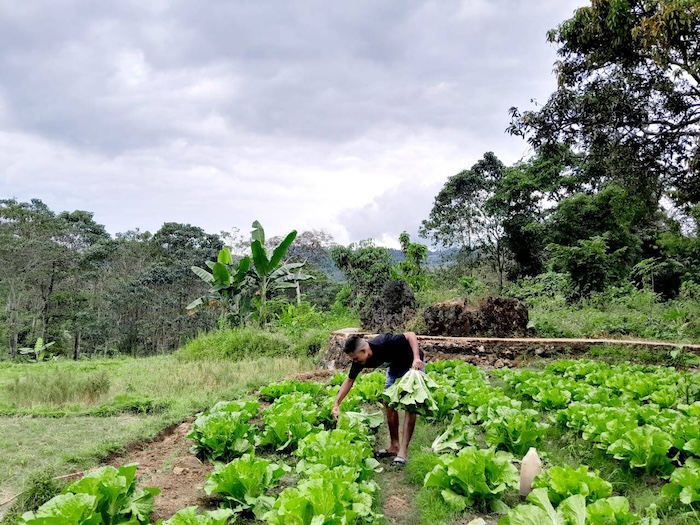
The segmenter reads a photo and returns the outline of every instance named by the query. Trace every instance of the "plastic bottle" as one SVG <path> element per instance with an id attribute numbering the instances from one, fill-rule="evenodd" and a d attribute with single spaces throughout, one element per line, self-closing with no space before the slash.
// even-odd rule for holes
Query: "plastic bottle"
<path id="1" fill-rule="evenodd" d="M 520 492 L 521 496 L 526 496 L 531 492 L 533 480 L 542 470 L 542 463 L 534 447 L 530 447 L 527 453 L 524 457 L 521 463 L 520 478 Z"/>

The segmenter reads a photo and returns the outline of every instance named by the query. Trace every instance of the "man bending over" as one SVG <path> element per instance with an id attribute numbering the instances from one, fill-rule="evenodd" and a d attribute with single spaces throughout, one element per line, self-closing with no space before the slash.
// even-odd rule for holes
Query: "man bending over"
<path id="1" fill-rule="evenodd" d="M 420 370 L 424 368 L 424 353 L 419 349 L 416 335 L 412 331 L 401 334 L 381 334 L 369 342 L 358 336 L 352 336 L 345 342 L 344 351 L 352 361 L 348 376 L 342 384 L 332 410 L 332 415 L 337 418 L 340 412 L 340 404 L 352 387 L 359 373 L 365 368 L 375 368 L 388 364 L 386 375 L 385 390 L 406 374 L 410 368 Z M 400 440 L 399 431 L 399 415 L 397 411 L 385 404 L 387 424 L 389 429 L 390 441 L 388 448 L 381 450 L 376 454 L 380 457 L 393 457 L 393 465 L 405 465 L 408 447 L 415 427 L 416 415 L 407 412 L 404 417 L 403 431 Z"/>

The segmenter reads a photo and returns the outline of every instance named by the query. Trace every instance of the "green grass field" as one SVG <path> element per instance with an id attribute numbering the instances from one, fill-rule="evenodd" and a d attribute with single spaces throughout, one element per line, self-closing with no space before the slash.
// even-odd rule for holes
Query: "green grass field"
<path id="1" fill-rule="evenodd" d="M 134 441 L 152 437 L 164 428 L 212 405 L 218 400 L 234 398 L 288 375 L 311 369 L 315 366 L 310 358 L 286 357 L 269 357 L 236 361 L 209 359 L 195 361 L 179 359 L 176 355 L 137 359 L 65 361 L 26 364 L 0 363 L 0 471 L 4 474 L 0 480 L 0 503 L 20 492 L 26 479 L 39 471 L 49 470 L 57 476 L 95 465 L 103 458 Z"/>

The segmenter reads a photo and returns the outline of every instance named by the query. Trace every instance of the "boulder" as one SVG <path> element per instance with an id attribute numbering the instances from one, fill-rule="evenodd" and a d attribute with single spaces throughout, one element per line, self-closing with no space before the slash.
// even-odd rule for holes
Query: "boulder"
<path id="1" fill-rule="evenodd" d="M 461 337 L 515 337 L 528 335 L 528 311 L 525 305 L 517 299 L 502 297 L 486 297 L 476 306 L 469 305 L 464 299 L 447 301 L 425 308 L 424 319 L 426 327 L 426 335 Z"/>

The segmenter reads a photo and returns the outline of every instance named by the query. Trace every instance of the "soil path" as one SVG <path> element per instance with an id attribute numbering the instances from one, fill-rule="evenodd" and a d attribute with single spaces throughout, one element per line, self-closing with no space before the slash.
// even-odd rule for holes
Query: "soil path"
<path id="1" fill-rule="evenodd" d="M 400 468 L 392 467 L 390 461 L 383 461 L 384 471 L 380 473 L 376 476 L 376 480 L 379 485 L 381 497 L 383 498 L 383 512 L 388 523 L 395 525 L 419 525 L 419 514 L 416 505 L 416 495 L 418 491 L 418 487 L 407 482 L 405 472 Z"/>
<path id="2" fill-rule="evenodd" d="M 202 462 L 189 452 L 191 443 L 186 437 L 192 426 L 192 419 L 167 428 L 152 440 L 134 444 L 123 454 L 111 457 L 107 464 L 118 466 L 135 462 L 139 464 L 137 472 L 140 486 L 153 486 L 161 489 L 161 493 L 155 497 L 155 506 L 152 521 L 169 518 L 180 509 L 193 505 L 208 507 L 207 497 L 202 488 L 206 476 L 213 468 L 212 464 Z"/>

